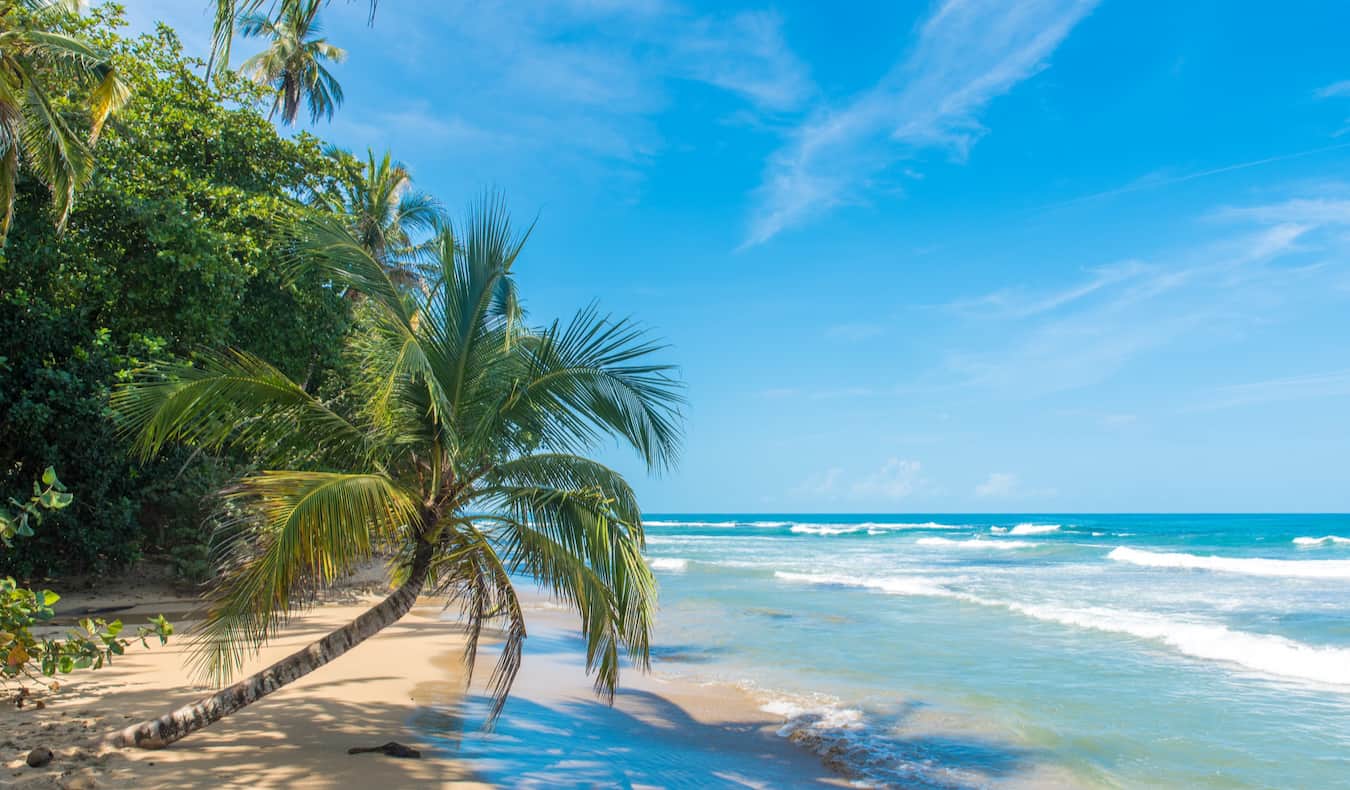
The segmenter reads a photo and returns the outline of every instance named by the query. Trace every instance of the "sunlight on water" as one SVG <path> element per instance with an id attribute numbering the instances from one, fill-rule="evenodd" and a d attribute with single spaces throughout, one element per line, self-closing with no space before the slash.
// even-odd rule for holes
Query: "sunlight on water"
<path id="1" fill-rule="evenodd" d="M 650 561 L 663 590 L 657 643 L 708 649 L 710 660 L 657 661 L 657 669 L 753 685 L 785 720 L 783 734 L 837 746 L 874 780 L 964 784 L 967 773 L 987 784 L 1017 784 L 1029 761 L 1063 767 L 1084 783 L 1186 787 L 1296 786 L 1329 787 L 1350 782 L 1350 540 L 1350 518 L 1330 516 L 878 516 L 659 516 L 650 523 Z M 927 734 L 931 749 L 915 746 Z"/>

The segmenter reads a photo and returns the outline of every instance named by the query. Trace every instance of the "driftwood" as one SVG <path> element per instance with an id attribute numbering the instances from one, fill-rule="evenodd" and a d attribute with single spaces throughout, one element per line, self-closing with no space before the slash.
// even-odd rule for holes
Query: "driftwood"
<path id="1" fill-rule="evenodd" d="M 415 759 L 422 757 L 420 751 L 392 741 L 379 746 L 375 747 L 353 747 L 348 749 L 348 754 L 373 753 L 381 753 L 393 757 Z"/>

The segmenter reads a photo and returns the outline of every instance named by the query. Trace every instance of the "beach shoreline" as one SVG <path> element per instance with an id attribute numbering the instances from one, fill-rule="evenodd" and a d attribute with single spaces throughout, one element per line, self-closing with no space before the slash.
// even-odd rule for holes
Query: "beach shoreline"
<path id="1" fill-rule="evenodd" d="M 427 787 L 476 788 L 493 786 L 474 768 L 482 762 L 461 750 L 461 739 L 495 750 L 499 735 L 484 735 L 464 712 L 487 677 L 495 650 L 485 641 L 473 689 L 464 701 L 461 629 L 436 600 L 422 599 L 409 615 L 330 664 L 173 746 L 157 751 L 105 749 L 96 744 L 103 734 L 198 698 L 206 689 L 194 684 L 185 664 L 189 647 L 185 620 L 167 646 L 133 647 L 110 668 L 60 677 L 61 691 L 43 696 L 44 708 L 5 706 L 0 713 L 0 785 L 22 788 L 159 787 Z M 611 717 L 655 734 L 674 750 L 691 756 L 683 771 L 704 762 L 732 767 L 717 778 L 727 786 L 766 787 L 789 780 L 796 785 L 842 786 L 848 783 L 812 753 L 777 735 L 783 719 L 762 709 L 750 693 L 728 686 L 626 670 L 613 709 L 596 699 L 582 667 L 582 652 L 568 641 L 576 631 L 572 615 L 532 597 L 525 662 L 506 715 L 538 716 L 544 709 L 582 711 L 582 719 Z M 163 610 L 183 616 L 195 601 L 161 585 L 131 583 L 67 596 L 60 611 L 78 612 L 113 606 L 128 623 Z M 376 597 L 349 589 L 347 594 L 297 615 L 248 667 L 259 669 L 360 614 Z M 375 754 L 347 755 L 347 748 L 376 746 L 392 740 L 422 751 L 422 759 L 397 759 Z M 586 766 L 564 760 L 552 779 L 582 784 Z M 24 757 L 38 745 L 52 749 L 56 759 L 42 768 L 28 768 Z M 504 785 L 529 786 L 531 779 L 497 773 L 492 775 Z"/>

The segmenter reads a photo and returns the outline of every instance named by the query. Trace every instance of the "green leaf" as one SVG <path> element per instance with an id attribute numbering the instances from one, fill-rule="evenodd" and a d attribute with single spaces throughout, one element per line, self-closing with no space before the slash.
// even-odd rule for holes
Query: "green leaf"
<path id="1" fill-rule="evenodd" d="M 53 486 L 57 481 L 57 476 L 54 467 L 48 465 L 42 475 L 42 483 L 47 486 Z"/>
<path id="2" fill-rule="evenodd" d="M 50 607 L 60 600 L 60 596 L 51 590 L 44 590 L 41 594 L 42 605 Z"/>

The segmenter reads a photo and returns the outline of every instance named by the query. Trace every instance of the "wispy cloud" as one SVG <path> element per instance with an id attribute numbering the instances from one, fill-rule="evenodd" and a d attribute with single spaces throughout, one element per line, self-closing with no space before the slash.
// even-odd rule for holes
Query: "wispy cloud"
<path id="1" fill-rule="evenodd" d="M 848 473 L 841 467 L 833 467 L 810 476 L 793 489 L 791 493 L 797 496 L 818 499 L 869 501 L 898 501 L 926 489 L 928 482 L 922 475 L 922 466 L 920 461 L 891 457 L 878 468 L 863 474 L 850 481 Z"/>
<path id="2" fill-rule="evenodd" d="M 1222 208 L 1209 214 L 1216 238 L 1118 266 L 1091 270 L 1082 281 L 1040 293 L 1013 287 L 957 304 L 965 313 L 990 320 L 1017 320 L 1009 329 L 1007 342 L 997 347 L 953 351 L 945 365 L 962 386 L 976 385 L 1024 395 L 1036 395 L 1091 385 L 1108 379 L 1141 355 L 1186 340 L 1237 335 L 1261 323 L 1280 304 L 1301 293 L 1315 278 L 1334 277 L 1337 270 L 1325 262 L 1339 259 L 1350 247 L 1344 228 L 1350 227 L 1350 201 L 1333 194 L 1251 206 Z"/>
<path id="3" fill-rule="evenodd" d="M 989 475 L 986 480 L 975 487 L 974 492 L 977 497 L 986 498 L 1011 496 L 1017 489 L 1018 479 L 1015 474 L 1003 472 L 994 472 Z"/>
<path id="4" fill-rule="evenodd" d="M 1144 275 L 1150 268 L 1138 261 L 1127 261 L 1122 263 L 1099 267 L 1089 270 L 1089 278 L 1083 282 L 1070 285 L 1061 290 L 1040 294 L 1029 293 L 1023 288 L 1002 290 L 973 299 L 954 302 L 950 306 L 960 312 L 965 313 L 1021 318 L 1031 317 L 1069 306 L 1117 284 Z"/>
<path id="5" fill-rule="evenodd" d="M 890 500 L 902 499 L 914 493 L 924 482 L 921 477 L 921 465 L 919 461 L 891 458 L 879 469 L 864 476 L 852 485 L 851 492 L 854 496 L 861 498 L 873 497 Z"/>
<path id="6" fill-rule="evenodd" d="M 874 86 L 841 107 L 820 109 L 792 134 L 787 144 L 770 157 L 745 244 L 763 243 L 781 231 L 842 204 L 863 201 L 875 179 L 897 161 L 925 150 L 941 150 L 960 160 L 986 131 L 977 118 L 988 103 L 1043 69 L 1048 58 L 1068 33 L 1095 6 L 1095 0 L 1031 0 L 1014 4 L 992 0 L 944 0 L 922 25 L 912 51 Z"/>
<path id="7" fill-rule="evenodd" d="M 1317 90 L 1314 94 L 1319 98 L 1330 98 L 1335 97 L 1350 96 L 1350 80 L 1343 80 L 1327 85 Z"/>
<path id="8" fill-rule="evenodd" d="M 678 82 L 691 81 L 721 89 L 758 111 L 775 113 L 798 108 L 815 91 L 807 67 L 791 50 L 782 34 L 782 19 L 772 13 L 699 14 L 671 1 L 630 3 L 568 0 L 541 5 L 498 2 L 428 4 L 417 14 L 384 14 L 371 34 L 379 36 L 410 73 L 425 82 L 428 62 L 450 78 L 423 91 L 437 94 L 433 100 L 469 124 L 511 137 L 518 157 L 542 149 L 561 154 L 633 164 L 650 157 L 665 144 L 653 118 L 668 107 L 672 90 Z M 449 34 L 454 46 L 444 46 Z"/>
<path id="9" fill-rule="evenodd" d="M 1301 375 L 1226 386 L 1213 391 L 1207 400 L 1195 406 L 1193 410 L 1206 410 L 1333 397 L 1350 396 L 1350 369 Z"/>
<path id="10" fill-rule="evenodd" d="M 810 476 L 793 489 L 792 493 L 800 496 L 820 498 L 829 498 L 837 496 L 840 492 L 845 472 L 842 468 L 834 467 Z"/>
<path id="11" fill-rule="evenodd" d="M 1165 170 L 1149 173 L 1122 186 L 1104 190 L 1041 206 L 1031 211 L 1046 211 L 1109 198 L 1144 190 L 1162 188 L 1201 179 L 1340 150 L 1350 147 L 1350 143 L 1340 143 L 1288 153 L 1248 160 L 1196 171 L 1178 174 L 1170 174 Z"/>

